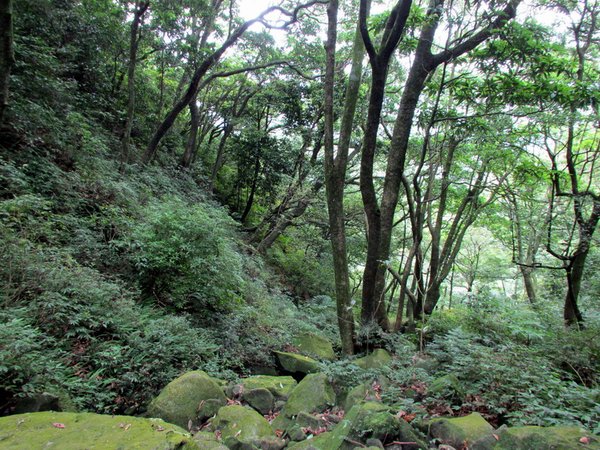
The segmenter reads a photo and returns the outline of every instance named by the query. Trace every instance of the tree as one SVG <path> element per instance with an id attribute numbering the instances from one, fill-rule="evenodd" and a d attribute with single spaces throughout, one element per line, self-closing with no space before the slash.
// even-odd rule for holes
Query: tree
<path id="1" fill-rule="evenodd" d="M 134 117 L 135 109 L 135 73 L 138 56 L 138 49 L 141 36 L 141 26 L 143 22 L 143 18 L 150 5 L 150 1 L 136 1 L 134 7 L 132 22 L 130 28 L 129 59 L 128 66 L 128 83 L 127 87 L 128 99 L 125 127 L 121 141 L 122 153 L 121 158 L 123 164 L 129 161 L 129 150 L 130 140 Z"/>
<path id="2" fill-rule="evenodd" d="M 387 72 L 391 55 L 398 44 L 410 12 L 411 4 L 409 0 L 398 2 L 391 12 L 383 34 L 381 43 L 377 52 L 368 31 L 367 23 L 366 0 L 361 0 L 360 19 L 361 31 L 372 69 L 371 94 L 361 161 L 361 188 L 368 230 L 368 247 L 363 279 L 362 304 L 362 323 L 375 321 L 385 329 L 389 328 L 384 297 L 385 286 L 386 262 L 389 258 L 394 218 L 404 171 L 410 137 L 416 108 L 427 79 L 436 68 L 472 50 L 491 36 L 515 16 L 518 0 L 510 0 L 504 8 L 495 14 L 487 12 L 475 18 L 480 28 L 476 31 L 470 29 L 454 39 L 452 44 L 437 54 L 432 53 L 436 31 L 441 21 L 444 2 L 440 0 L 431 0 L 424 20 L 414 55 L 402 93 L 389 147 L 381 203 L 377 198 L 374 180 L 374 158 Z"/>
<path id="3" fill-rule="evenodd" d="M 12 8 L 12 0 L 1 0 L 0 3 L 0 88 L 0 127 L 3 123 L 5 111 L 8 105 L 9 87 L 10 72 L 14 63 L 13 41 Z"/>
<path id="4" fill-rule="evenodd" d="M 278 6 L 273 6 L 267 9 L 254 19 L 245 22 L 232 32 L 224 42 L 215 50 L 203 59 L 194 72 L 190 82 L 184 94 L 175 104 L 157 128 L 147 147 L 142 159 L 142 163 L 146 164 L 151 161 L 154 157 L 160 142 L 173 125 L 179 115 L 190 103 L 196 96 L 202 80 L 208 72 L 211 69 L 217 64 L 227 49 L 233 46 L 248 29 L 256 23 L 261 23 L 266 24 L 266 16 L 276 11 L 280 12 L 289 18 L 283 25 L 273 26 L 273 28 L 286 28 L 291 24 L 297 21 L 299 12 L 318 3 L 323 3 L 323 0 L 312 0 L 314 1 L 299 5 L 290 12 Z"/>

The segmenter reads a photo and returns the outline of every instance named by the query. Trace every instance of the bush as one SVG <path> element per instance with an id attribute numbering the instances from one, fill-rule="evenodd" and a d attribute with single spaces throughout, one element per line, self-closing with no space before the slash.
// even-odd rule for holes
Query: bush
<path id="1" fill-rule="evenodd" d="M 170 198 L 148 207 L 145 220 L 135 225 L 131 235 L 131 258 L 139 273 L 140 285 L 144 298 L 159 306 L 170 306 L 177 310 L 184 310 L 201 313 L 227 310 L 240 302 L 243 289 L 242 262 L 233 244 L 234 222 L 221 210 L 201 204 L 191 205 L 176 198 Z"/>

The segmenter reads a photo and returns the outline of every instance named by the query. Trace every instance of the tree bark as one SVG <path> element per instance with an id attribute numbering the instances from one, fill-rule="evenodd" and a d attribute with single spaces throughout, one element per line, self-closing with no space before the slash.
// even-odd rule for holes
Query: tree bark
<path id="1" fill-rule="evenodd" d="M 10 74 L 15 61 L 14 57 L 13 38 L 13 21 L 12 0 L 0 0 L 0 128 L 4 121 L 5 112 L 8 106 L 9 96 L 9 86 Z"/>
<path id="2" fill-rule="evenodd" d="M 143 21 L 143 17 L 150 5 L 150 1 L 137 1 L 130 29 L 130 42 L 128 72 L 128 103 L 126 121 L 121 143 L 121 165 L 128 163 L 130 158 L 130 153 L 129 149 L 135 111 L 136 92 L 135 87 L 135 74 L 137 63 L 137 55 L 139 44 L 141 38 L 140 33 L 140 27 Z"/>

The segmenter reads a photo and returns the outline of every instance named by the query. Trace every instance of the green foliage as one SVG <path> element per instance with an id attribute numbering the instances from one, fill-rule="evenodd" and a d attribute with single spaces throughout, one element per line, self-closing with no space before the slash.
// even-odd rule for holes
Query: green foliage
<path id="1" fill-rule="evenodd" d="M 241 273 L 242 264 L 233 244 L 233 222 L 219 209 L 202 205 L 192 205 L 177 199 L 167 199 L 148 208 L 146 220 L 137 223 L 133 228 L 131 238 L 131 257 L 135 266 L 140 271 L 140 283 L 142 292 L 146 299 L 154 301 L 161 305 L 173 306 L 177 309 L 201 312 L 205 309 L 212 310 L 221 310 L 229 308 L 240 301 L 243 284 Z"/>

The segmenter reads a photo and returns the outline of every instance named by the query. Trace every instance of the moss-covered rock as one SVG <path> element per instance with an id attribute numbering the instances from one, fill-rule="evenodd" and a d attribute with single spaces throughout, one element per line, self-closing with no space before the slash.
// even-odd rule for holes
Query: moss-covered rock
<path id="1" fill-rule="evenodd" d="M 268 390 L 263 388 L 257 388 L 259 389 L 245 390 L 243 394 L 243 400 L 245 401 L 252 407 L 263 415 L 273 411 L 274 407 L 274 397 L 272 393 Z"/>
<path id="2" fill-rule="evenodd" d="M 529 450 L 533 449 L 564 450 L 586 449 L 591 450 L 596 450 L 600 449 L 600 439 L 583 429 L 578 427 L 559 426 L 551 427 L 526 426 L 509 428 L 499 435 L 500 438 L 493 448 L 495 450 Z M 589 441 L 587 444 L 579 440 L 586 437 Z"/>
<path id="3" fill-rule="evenodd" d="M 283 414 L 289 417 L 295 416 L 302 412 L 310 413 L 317 412 L 321 412 L 327 408 L 335 404 L 336 396 L 332 386 L 328 380 L 325 374 L 320 373 L 307 375 L 292 392 L 283 410 Z"/>
<path id="4" fill-rule="evenodd" d="M 440 418 L 429 420 L 429 434 L 433 437 L 438 439 L 444 443 L 459 448 L 463 446 L 469 446 L 473 443 L 481 440 L 493 434 L 494 429 L 480 414 L 476 412 L 464 417 L 452 418 Z"/>
<path id="5" fill-rule="evenodd" d="M 347 412 L 354 406 L 362 402 L 369 401 L 379 401 L 376 394 L 375 390 L 367 383 L 363 383 L 355 387 L 348 392 L 344 404 L 344 408 Z"/>
<path id="6" fill-rule="evenodd" d="M 267 389 L 274 395 L 276 399 L 287 399 L 292 391 L 298 384 L 294 378 L 290 376 L 269 376 L 260 375 L 247 378 L 241 381 L 244 391 L 247 391 L 255 389 Z"/>
<path id="7" fill-rule="evenodd" d="M 317 361 L 309 357 L 302 355 L 293 353 L 274 351 L 282 368 L 289 373 L 300 373 L 304 374 L 315 373 L 319 371 L 319 365 Z"/>
<path id="8" fill-rule="evenodd" d="M 319 450 L 350 450 L 355 448 L 357 442 L 364 446 L 368 442 L 388 442 L 393 441 L 416 442 L 416 445 L 406 445 L 402 448 L 411 450 L 426 449 L 427 444 L 420 435 L 411 428 L 409 424 L 394 416 L 387 407 L 379 403 L 367 402 L 356 405 L 348 412 L 346 416 L 332 431 L 318 435 L 308 444 L 304 446 L 294 446 L 289 448 L 301 449 L 315 448 Z"/>
<path id="9" fill-rule="evenodd" d="M 229 450 L 226 446 L 218 440 L 214 433 L 210 432 L 197 432 L 193 437 L 193 439 L 198 445 L 202 450 Z"/>
<path id="10" fill-rule="evenodd" d="M 462 399 L 464 396 L 464 391 L 456 375 L 452 374 L 448 374 L 434 380 L 428 388 L 428 394 L 435 396 L 444 396 L 457 401 Z"/>
<path id="11" fill-rule="evenodd" d="M 276 437 L 271 428 L 268 421 L 256 411 L 251 408 L 238 405 L 232 405 L 220 408 L 216 416 L 211 421 L 212 428 L 221 432 L 222 440 L 229 449 L 244 449 L 255 447 L 261 448 L 261 444 L 271 443 L 275 441 Z M 283 443 L 280 448 L 285 444 Z"/>
<path id="12" fill-rule="evenodd" d="M 299 413 L 303 412 L 307 413 L 320 412 L 335 404 L 336 396 L 333 388 L 324 374 L 308 374 L 291 393 L 287 402 L 283 408 L 280 414 L 271 424 L 274 430 L 280 429 L 285 430 L 293 424 L 293 420 Z"/>
<path id="13" fill-rule="evenodd" d="M 354 363 L 358 366 L 364 369 L 378 369 L 386 366 L 390 364 L 392 360 L 391 356 L 386 350 L 382 349 L 377 349 L 373 351 L 373 352 L 366 356 L 355 360 Z"/>
<path id="14" fill-rule="evenodd" d="M 297 336 L 293 339 L 293 343 L 298 349 L 301 354 L 323 360 L 328 360 L 332 361 L 336 359 L 336 356 L 331 342 L 324 337 L 311 333 L 304 333 Z"/>
<path id="15" fill-rule="evenodd" d="M 202 371 L 193 371 L 185 374 L 170 382 L 150 404 L 148 410 L 148 416 L 157 417 L 187 429 L 190 421 L 194 425 L 215 414 L 221 406 L 225 405 L 227 400 L 221 387 L 212 378 Z"/>
<path id="16" fill-rule="evenodd" d="M 184 450 L 200 449 L 189 434 L 181 428 L 158 419 L 148 419 L 125 416 L 112 416 L 87 413 L 39 412 L 9 416 L 0 418 L 0 448 L 7 450 L 40 450 L 44 449 L 71 450 L 102 450 L 113 449 L 142 450 Z"/>

